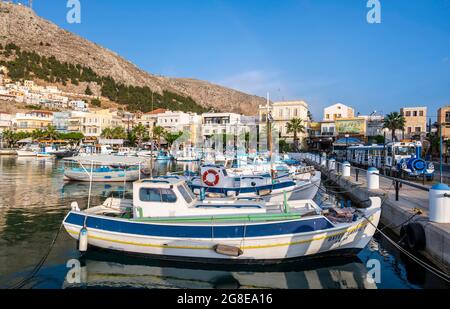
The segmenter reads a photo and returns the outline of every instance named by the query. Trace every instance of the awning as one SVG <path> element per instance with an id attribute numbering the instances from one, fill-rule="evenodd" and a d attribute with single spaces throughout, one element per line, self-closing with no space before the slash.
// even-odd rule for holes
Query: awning
<path id="1" fill-rule="evenodd" d="M 147 162 L 147 158 L 131 157 L 118 156 L 110 155 L 89 155 L 85 156 L 81 156 L 69 158 L 64 159 L 65 161 L 76 162 L 80 164 L 87 165 L 93 164 L 102 165 L 112 165 L 131 166 L 142 165 Z"/>
<path id="2" fill-rule="evenodd" d="M 19 144 L 29 144 L 33 143 L 33 139 L 31 138 L 25 138 L 27 139 L 23 139 L 17 142 Z"/>
<path id="3" fill-rule="evenodd" d="M 350 138 L 342 138 L 337 140 L 334 144 L 337 145 L 345 145 L 360 144 L 364 144 L 360 139 L 352 137 L 348 137 Z"/>

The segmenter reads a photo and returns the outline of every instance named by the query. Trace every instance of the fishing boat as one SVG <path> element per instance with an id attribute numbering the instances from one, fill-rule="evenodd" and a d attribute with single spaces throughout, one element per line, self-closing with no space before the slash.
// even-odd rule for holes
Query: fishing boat
<path id="1" fill-rule="evenodd" d="M 370 198 L 371 206 L 365 209 L 322 209 L 313 200 L 287 201 L 276 203 L 268 203 L 256 200 L 226 199 L 197 199 L 184 181 L 176 179 L 145 179 L 133 183 L 133 200 L 108 198 L 102 205 L 94 207 L 81 211 L 76 201 L 72 203 L 71 210 L 63 220 L 64 229 L 75 239 L 79 241 L 79 251 L 86 252 L 95 247 L 124 253 L 141 255 L 163 259 L 209 263 L 246 263 L 267 264 L 283 262 L 298 258 L 358 252 L 366 246 L 374 234 L 380 218 L 381 210 L 381 198 L 377 197 Z"/>
<path id="2" fill-rule="evenodd" d="M 156 160 L 161 161 L 169 161 L 173 159 L 173 155 L 172 157 L 169 152 L 164 150 L 160 150 L 157 155 L 156 158 Z"/>
<path id="3" fill-rule="evenodd" d="M 303 173 L 291 174 L 282 173 L 281 176 L 277 176 L 273 173 L 264 173 L 249 175 L 238 174 L 229 172 L 225 167 L 216 165 L 205 165 L 200 168 L 200 175 L 196 177 L 188 178 L 191 189 L 197 194 L 201 194 L 202 189 L 207 194 L 214 196 L 218 195 L 226 197 L 235 196 L 242 198 L 249 198 L 260 197 L 267 201 L 282 201 L 286 196 L 289 201 L 296 200 L 307 200 L 314 199 L 317 193 L 321 183 L 321 173 L 312 168 L 306 169 Z"/>
<path id="4" fill-rule="evenodd" d="M 174 157 L 177 162 L 195 162 L 200 160 L 200 157 L 195 150 L 196 149 L 191 148 L 187 147 L 189 148 L 185 148 L 181 151 L 178 151 L 176 152 Z"/>
<path id="5" fill-rule="evenodd" d="M 141 170 L 144 166 L 146 162 L 146 158 L 131 157 L 108 155 L 85 155 L 65 159 L 64 170 L 64 177 L 66 181 L 103 182 L 131 182 L 140 179 L 141 175 Z"/>
<path id="6" fill-rule="evenodd" d="M 40 151 L 40 149 L 39 145 L 32 145 L 31 144 L 24 146 L 25 147 L 19 149 L 16 151 L 18 156 L 21 157 L 36 157 L 38 152 Z"/>

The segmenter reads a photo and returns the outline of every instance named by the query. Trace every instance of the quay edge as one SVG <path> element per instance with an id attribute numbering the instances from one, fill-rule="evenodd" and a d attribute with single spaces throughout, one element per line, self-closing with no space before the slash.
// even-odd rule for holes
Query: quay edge
<path id="1" fill-rule="evenodd" d="M 306 160 L 307 163 L 315 166 L 315 168 L 322 172 L 322 177 L 338 186 L 347 195 L 355 202 L 362 204 L 370 198 L 368 197 L 379 196 L 385 201 L 382 206 L 381 221 L 382 224 L 389 227 L 396 235 L 400 236 L 402 225 L 410 219 L 414 215 L 413 208 L 402 201 L 396 201 L 383 190 L 368 190 L 366 184 L 357 183 L 351 178 L 344 178 L 342 174 L 329 170 L 326 165 L 310 160 Z M 426 239 L 426 249 L 419 252 L 448 274 L 450 274 L 450 224 L 442 224 L 431 222 L 428 216 L 428 204 L 419 208 L 423 211 L 423 214 L 416 217 L 410 221 L 421 224 L 424 228 Z M 290 156 L 295 157 L 295 153 Z M 362 179 L 366 176 L 360 176 Z"/>

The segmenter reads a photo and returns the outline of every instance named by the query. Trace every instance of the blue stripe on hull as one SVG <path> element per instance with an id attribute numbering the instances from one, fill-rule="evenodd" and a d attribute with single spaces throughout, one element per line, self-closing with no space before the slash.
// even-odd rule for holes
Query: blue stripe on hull
<path id="1" fill-rule="evenodd" d="M 245 237 L 258 237 L 273 236 L 302 233 L 328 229 L 334 226 L 324 218 L 314 218 L 306 220 L 285 222 L 270 224 L 249 225 L 245 227 L 244 225 L 228 226 L 214 226 L 214 230 L 209 226 L 197 226 L 165 225 L 146 224 L 94 217 L 88 217 L 87 222 L 87 227 L 112 232 L 131 234 L 146 236 L 179 238 L 198 238 L 202 239 L 217 238 L 242 238 L 245 231 Z M 65 221 L 65 223 L 80 226 L 84 225 L 85 216 L 80 214 L 71 213 Z"/>
<path id="2" fill-rule="evenodd" d="M 227 194 L 227 192 L 236 192 L 239 194 L 254 193 L 258 193 L 259 191 L 272 190 L 276 190 L 283 189 L 295 186 L 295 182 L 289 181 L 285 182 L 261 186 L 255 187 L 228 188 L 212 187 L 203 186 L 199 185 L 189 185 L 192 190 L 205 188 L 208 193 L 212 193 Z"/>

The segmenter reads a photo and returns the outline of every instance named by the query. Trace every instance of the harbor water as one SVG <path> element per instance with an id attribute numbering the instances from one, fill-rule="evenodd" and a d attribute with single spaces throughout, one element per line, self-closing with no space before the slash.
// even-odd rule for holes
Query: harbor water
<path id="1" fill-rule="evenodd" d="M 14 286 L 32 273 L 39 261 L 48 253 L 50 245 L 57 235 L 56 241 L 45 262 L 32 279 L 26 282 L 24 288 L 49 288 L 53 289 L 68 288 L 332 288 L 391 289 L 450 288 L 444 282 L 403 256 L 391 245 L 378 235 L 371 241 L 370 245 L 354 258 L 343 258 L 309 259 L 274 267 L 232 267 L 207 266 L 179 263 L 171 263 L 147 259 L 140 259 L 100 251 L 91 253 L 81 258 L 76 248 L 76 242 L 66 234 L 64 230 L 57 234 L 63 219 L 70 209 L 70 203 L 76 200 L 81 207 L 87 206 L 89 183 L 67 183 L 63 181 L 62 162 L 48 158 L 19 158 L 12 156 L 0 156 L 0 288 L 8 288 Z M 131 184 L 106 184 L 94 183 L 92 189 L 92 205 L 100 204 L 108 195 L 120 196 L 124 192 L 130 192 Z M 154 174 L 164 174 L 168 171 L 179 171 L 189 168 L 189 164 L 179 164 L 168 162 L 155 162 Z M 79 270 L 79 274 L 74 274 L 74 269 Z"/>

